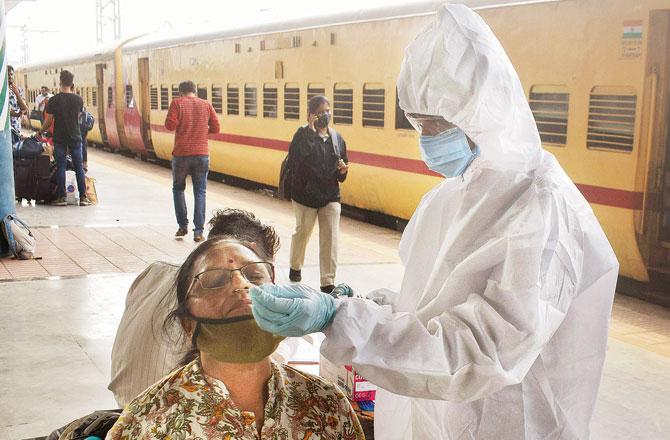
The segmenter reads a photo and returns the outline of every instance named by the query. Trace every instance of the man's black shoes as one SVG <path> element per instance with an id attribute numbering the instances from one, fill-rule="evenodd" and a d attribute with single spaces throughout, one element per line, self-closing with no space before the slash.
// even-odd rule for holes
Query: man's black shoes
<path id="1" fill-rule="evenodd" d="M 301 277 L 301 270 L 296 270 L 290 269 L 289 276 L 290 281 L 295 282 L 300 282 L 302 278 Z"/>

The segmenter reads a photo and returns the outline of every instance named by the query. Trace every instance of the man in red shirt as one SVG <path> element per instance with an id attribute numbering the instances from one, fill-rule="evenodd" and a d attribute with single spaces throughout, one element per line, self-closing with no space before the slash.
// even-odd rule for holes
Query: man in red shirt
<path id="1" fill-rule="evenodd" d="M 176 217 L 179 227 L 175 237 L 184 237 L 188 232 L 188 222 L 187 211 L 184 193 L 187 175 L 191 175 L 194 197 L 194 241 L 199 242 L 204 240 L 203 232 L 205 219 L 206 193 L 207 179 L 209 166 L 208 133 L 218 133 L 220 129 L 219 121 L 211 104 L 205 100 L 196 97 L 196 85 L 191 81 L 184 81 L 179 84 L 179 90 L 180 96 L 172 101 L 165 121 L 165 128 L 171 131 L 176 131 L 173 152 L 172 164 L 173 180 L 173 197 Z"/>

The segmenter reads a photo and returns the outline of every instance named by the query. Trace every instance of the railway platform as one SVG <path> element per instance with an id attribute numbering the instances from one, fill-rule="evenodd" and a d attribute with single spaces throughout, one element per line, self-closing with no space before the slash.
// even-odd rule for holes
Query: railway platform
<path id="1" fill-rule="evenodd" d="M 117 404 L 107 387 L 111 366 L 110 354 L 117 326 L 123 311 L 126 293 L 135 276 L 151 262 L 158 260 L 180 262 L 195 245 L 190 234 L 182 240 L 173 239 L 176 226 L 173 213 L 170 170 L 154 164 L 89 148 L 89 175 L 95 178 L 100 204 L 89 207 L 32 205 L 17 206 L 17 214 L 30 225 L 38 241 L 37 259 L 26 261 L 0 259 L 0 439 L 25 439 L 43 436 L 68 422 L 95 410 L 115 408 Z M 592 427 L 592 439 L 670 439 L 670 310 L 628 297 L 616 295 L 604 374 Z M 342 217 L 338 279 L 363 292 L 378 287 L 399 288 L 403 268 L 396 253 L 401 233 Z M 276 260 L 278 282 L 288 281 L 288 252 L 294 220 L 290 203 L 267 196 L 266 192 L 245 190 L 210 180 L 207 193 L 207 212 L 224 207 L 247 209 L 277 229 L 283 243 Z M 303 281 L 318 287 L 318 241 L 314 234 L 307 251 Z M 193 207 L 189 186 L 186 191 L 189 210 Z"/>

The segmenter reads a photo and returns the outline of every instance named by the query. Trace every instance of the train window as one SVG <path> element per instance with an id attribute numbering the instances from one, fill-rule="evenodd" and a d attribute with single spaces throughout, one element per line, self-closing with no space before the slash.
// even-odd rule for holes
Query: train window
<path id="1" fill-rule="evenodd" d="M 263 87 L 263 117 L 268 118 L 277 118 L 277 86 L 274 84 L 265 84 Z"/>
<path id="2" fill-rule="evenodd" d="M 172 98 L 173 100 L 179 97 L 180 97 L 180 95 L 179 90 L 177 85 L 172 85 Z"/>
<path id="3" fill-rule="evenodd" d="M 535 120 L 540 137 L 543 144 L 550 144 L 556 146 L 565 146 L 567 141 L 569 99 L 569 94 L 566 87 L 558 85 L 535 85 L 531 87 L 529 95 L 529 105 Z"/>
<path id="4" fill-rule="evenodd" d="M 206 85 L 198 85 L 197 88 L 197 96 L 202 99 L 207 100 L 208 98 L 208 90 Z"/>
<path id="5" fill-rule="evenodd" d="M 91 87 L 87 87 L 86 90 L 86 100 L 87 106 L 91 106 Z"/>
<path id="6" fill-rule="evenodd" d="M 363 87 L 363 109 L 362 122 L 363 126 L 384 127 L 384 118 L 385 92 L 384 85 L 379 83 L 366 83 Z"/>
<path id="7" fill-rule="evenodd" d="M 92 88 L 92 106 L 97 107 L 97 88 L 93 87 L 95 88 Z"/>
<path id="8" fill-rule="evenodd" d="M 125 90 L 125 100 L 127 108 L 133 108 L 135 107 L 134 103 L 133 94 L 133 89 L 132 85 L 126 85 Z"/>
<path id="9" fill-rule="evenodd" d="M 257 116 L 257 90 L 255 84 L 248 84 L 250 83 L 244 85 L 244 116 L 255 117 Z"/>
<path id="10" fill-rule="evenodd" d="M 169 108 L 169 89 L 167 85 L 161 85 L 160 90 L 160 109 L 163 110 L 168 110 Z"/>
<path id="11" fill-rule="evenodd" d="M 107 90 L 107 99 L 108 107 L 112 107 L 113 103 L 113 90 L 111 86 L 109 86 Z"/>
<path id="12" fill-rule="evenodd" d="M 633 148 L 636 110 L 637 103 L 635 90 L 628 87 L 608 87 L 594 87 L 591 91 L 589 103 L 588 129 L 587 136 L 587 149 L 602 149 L 631 152 Z"/>
<path id="13" fill-rule="evenodd" d="M 212 85 L 212 104 L 215 112 L 221 114 L 223 111 L 223 98 L 222 87 L 218 85 Z"/>
<path id="14" fill-rule="evenodd" d="M 284 87 L 284 118 L 288 120 L 291 119 L 299 119 L 300 109 L 300 92 L 298 84 L 294 83 L 286 83 Z"/>
<path id="15" fill-rule="evenodd" d="M 395 129 L 402 129 L 413 130 L 414 128 L 410 123 L 405 116 L 404 110 L 400 107 L 398 93 L 396 87 L 396 92 L 395 125 Z"/>
<path id="16" fill-rule="evenodd" d="M 158 110 L 159 106 L 158 101 L 158 90 L 156 86 L 150 86 L 150 97 L 151 109 L 154 110 Z"/>
<path id="17" fill-rule="evenodd" d="M 227 84 L 227 115 L 239 115 L 239 86 L 232 84 Z"/>
<path id="18" fill-rule="evenodd" d="M 352 124 L 353 120 L 353 87 L 351 84 L 341 83 L 335 83 L 333 90 L 333 122 L 336 124 Z"/>
<path id="19" fill-rule="evenodd" d="M 307 101 L 308 103 L 310 99 L 315 96 L 321 95 L 325 95 L 325 89 L 324 85 L 317 83 L 310 83 L 308 84 L 307 95 Z"/>

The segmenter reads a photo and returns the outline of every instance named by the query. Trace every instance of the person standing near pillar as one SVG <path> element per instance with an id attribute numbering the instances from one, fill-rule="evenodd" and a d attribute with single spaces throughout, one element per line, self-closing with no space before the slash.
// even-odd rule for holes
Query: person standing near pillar
<path id="1" fill-rule="evenodd" d="M 23 89 L 16 84 L 14 76 L 14 66 L 8 65 L 7 70 L 8 74 L 9 96 L 9 104 L 11 121 L 12 135 L 12 142 L 16 142 L 20 139 L 21 125 L 21 116 L 28 113 L 28 109 L 27 105 L 25 101 Z"/>
<path id="2" fill-rule="evenodd" d="M 339 225 L 341 209 L 339 184 L 346 179 L 348 170 L 348 160 L 345 141 L 337 132 L 328 128 L 330 120 L 330 104 L 326 96 L 315 96 L 310 99 L 308 106 L 308 124 L 299 128 L 295 134 L 289 148 L 289 165 L 292 171 L 291 196 L 296 223 L 291 243 L 289 279 L 294 282 L 302 281 L 301 270 L 304 263 L 305 250 L 317 218 L 319 223 L 319 245 L 320 279 L 321 291 L 330 293 L 335 286 Z"/>

